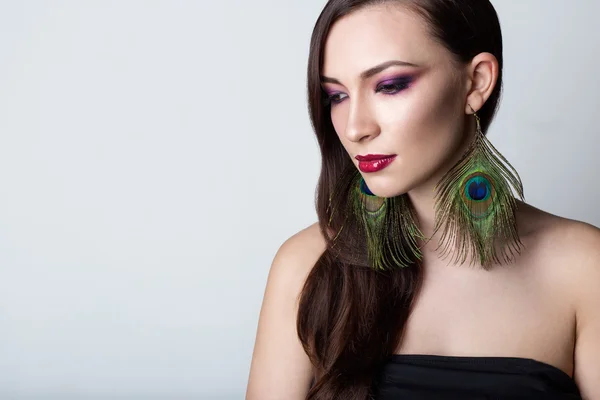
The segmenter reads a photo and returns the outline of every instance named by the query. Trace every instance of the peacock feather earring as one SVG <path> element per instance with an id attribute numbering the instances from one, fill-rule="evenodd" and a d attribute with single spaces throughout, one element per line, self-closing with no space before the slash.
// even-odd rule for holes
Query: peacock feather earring
<path id="1" fill-rule="evenodd" d="M 341 223 L 337 233 L 332 241 L 332 246 L 338 248 L 337 257 L 356 264 L 368 266 L 378 271 L 383 271 L 406 267 L 423 258 L 419 246 L 418 239 L 425 239 L 417 225 L 415 212 L 407 195 L 403 194 L 395 197 L 387 198 L 376 196 L 371 192 L 363 178 L 354 165 L 350 164 L 342 174 L 329 199 L 329 227 L 336 216 Z M 342 237 L 345 231 L 346 236 Z"/>
<path id="2" fill-rule="evenodd" d="M 446 258 L 449 251 L 456 251 L 456 260 L 464 263 L 468 254 L 474 255 L 472 262 L 477 258 L 483 267 L 487 270 L 493 263 L 510 262 L 523 245 L 518 234 L 515 214 L 517 205 L 509 184 L 513 186 L 520 198 L 524 200 L 522 181 L 517 172 L 489 141 L 482 132 L 479 117 L 469 104 L 476 121 L 476 129 L 475 138 L 461 159 L 447 172 L 434 189 L 436 193 L 435 209 L 436 211 L 434 233 L 443 228 L 438 248 L 442 248 L 441 257 Z"/>

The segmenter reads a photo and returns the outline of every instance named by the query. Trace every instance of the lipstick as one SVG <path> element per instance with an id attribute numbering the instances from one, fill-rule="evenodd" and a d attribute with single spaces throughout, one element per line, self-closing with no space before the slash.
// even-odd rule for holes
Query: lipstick
<path id="1" fill-rule="evenodd" d="M 369 154 L 368 154 L 364 156 L 358 155 L 355 157 L 359 162 L 359 169 L 363 172 L 375 172 L 381 170 L 390 164 L 396 157 L 396 155 Z"/>

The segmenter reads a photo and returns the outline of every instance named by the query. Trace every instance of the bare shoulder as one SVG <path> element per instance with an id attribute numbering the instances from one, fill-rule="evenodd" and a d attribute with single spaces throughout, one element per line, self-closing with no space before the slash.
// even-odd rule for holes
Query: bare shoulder
<path id="1" fill-rule="evenodd" d="M 562 301 L 572 302 L 575 313 L 575 321 L 574 378 L 584 398 L 600 398 L 600 229 L 589 223 L 554 215 L 527 205 L 523 212 L 528 216 L 523 219 L 530 221 L 530 228 L 536 237 L 544 254 L 548 256 L 549 269 L 560 276 L 566 289 L 565 294 L 570 298 L 563 298 Z"/>
<path id="2" fill-rule="evenodd" d="M 552 265 L 564 273 L 565 283 L 569 285 L 572 296 L 580 307 L 585 306 L 586 295 L 594 295 L 600 300 L 600 251 L 600 228 L 586 222 L 545 213 L 542 235 L 546 252 L 553 260 Z"/>
<path id="3" fill-rule="evenodd" d="M 303 261 L 303 260 L 316 261 L 325 250 L 326 244 L 325 240 L 320 230 L 319 222 L 315 222 L 291 236 L 281 246 L 278 252 L 278 255 L 286 257 L 291 257 L 298 260 Z"/>
<path id="4" fill-rule="evenodd" d="M 600 229 L 588 223 L 569 219 L 565 224 L 562 235 L 564 241 L 565 257 L 569 257 L 571 262 L 569 270 L 571 277 L 568 281 L 571 295 L 575 304 L 576 318 L 576 336 L 574 356 L 574 378 L 584 398 L 600 398 Z"/>
<path id="5" fill-rule="evenodd" d="M 271 274 L 283 275 L 285 280 L 299 289 L 303 284 L 306 277 L 326 248 L 326 244 L 320 230 L 319 224 L 316 222 L 301 230 L 290 237 L 281 245 L 276 254 L 271 267 Z"/>
<path id="6" fill-rule="evenodd" d="M 555 257 L 560 257 L 562 262 L 565 258 L 570 260 L 569 264 L 574 266 L 578 259 L 584 262 L 591 257 L 599 257 L 600 253 L 593 250 L 600 250 L 600 229 L 589 223 L 556 215 L 524 203 L 519 203 L 519 212 L 521 217 L 522 231 L 525 236 L 530 238 L 546 252 Z"/>
<path id="7" fill-rule="evenodd" d="M 247 400 L 260 400 L 281 399 L 300 400 L 306 397 L 313 375 L 312 365 L 299 340 L 296 328 L 299 298 L 307 276 L 325 249 L 326 243 L 320 232 L 319 224 L 315 223 L 294 234 L 281 244 L 271 264 L 260 312 L 246 395 Z"/>
<path id="8" fill-rule="evenodd" d="M 600 274 L 600 229 L 589 223 L 556 215 L 529 205 L 522 205 L 521 210 L 524 234 L 535 249 L 536 259 L 547 272 L 554 272 L 563 279 L 565 284 L 571 284 L 573 291 L 581 281 L 593 278 Z"/>

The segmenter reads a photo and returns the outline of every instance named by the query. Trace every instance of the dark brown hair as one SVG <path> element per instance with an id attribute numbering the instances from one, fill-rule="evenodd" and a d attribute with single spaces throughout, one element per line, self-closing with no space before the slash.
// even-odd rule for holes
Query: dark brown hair
<path id="1" fill-rule="evenodd" d="M 443 44 L 455 57 L 458 62 L 465 63 L 481 52 L 490 52 L 497 58 L 499 65 L 498 79 L 492 94 L 479 112 L 482 130 L 486 132 L 495 114 L 500 97 L 502 81 L 502 40 L 498 17 L 489 0 L 329 0 L 315 23 L 310 45 L 307 83 L 310 119 L 317 137 L 322 157 L 322 165 L 316 193 L 316 207 L 321 231 L 329 245 L 310 272 L 301 292 L 297 323 L 298 335 L 315 369 L 315 377 L 307 398 L 313 400 L 363 400 L 373 398 L 376 394 L 378 370 L 399 344 L 412 302 L 419 290 L 422 279 L 421 267 L 417 261 L 409 267 L 386 272 L 377 272 L 363 262 L 348 263 L 333 253 L 331 232 L 339 230 L 342 221 L 333 218 L 329 227 L 330 212 L 328 205 L 336 183 L 348 168 L 355 168 L 340 141 L 333 127 L 320 83 L 324 45 L 331 26 L 337 19 L 364 7 L 383 3 L 403 5 L 416 12 L 426 21 L 433 38 Z M 358 243 L 362 238 L 350 231 L 345 236 Z"/>

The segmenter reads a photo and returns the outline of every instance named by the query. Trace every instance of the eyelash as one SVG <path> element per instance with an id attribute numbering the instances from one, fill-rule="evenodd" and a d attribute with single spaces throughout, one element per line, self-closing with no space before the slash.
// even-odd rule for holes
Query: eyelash
<path id="1" fill-rule="evenodd" d="M 408 88 L 412 80 L 408 78 L 403 78 L 401 79 L 397 79 L 392 81 L 392 83 L 381 85 L 376 89 L 376 92 L 382 92 L 387 95 L 394 95 Z M 344 100 L 335 100 L 335 97 L 341 93 L 336 93 L 329 96 L 325 96 L 325 106 L 333 106 L 342 102 Z M 395 88 L 395 90 L 391 92 L 383 90 L 381 89 L 389 87 Z"/>

